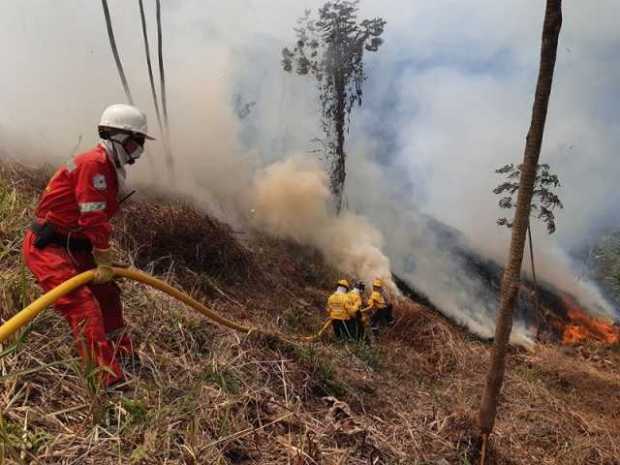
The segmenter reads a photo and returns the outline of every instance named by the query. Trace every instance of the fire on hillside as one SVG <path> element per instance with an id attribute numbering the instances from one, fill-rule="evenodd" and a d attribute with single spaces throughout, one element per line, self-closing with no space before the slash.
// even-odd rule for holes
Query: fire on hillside
<path id="1" fill-rule="evenodd" d="M 590 316 L 574 299 L 565 294 L 562 299 L 567 310 L 567 314 L 569 321 L 562 329 L 562 343 L 567 344 L 576 344 L 591 340 L 595 340 L 610 344 L 616 344 L 620 343 L 620 326 L 608 321 Z"/>
<path id="2" fill-rule="evenodd" d="M 521 285 L 519 308 L 521 315 L 528 315 L 531 327 L 538 341 L 572 345 L 594 342 L 609 344 L 620 344 L 620 325 L 609 319 L 595 316 L 585 308 L 570 294 L 539 285 L 537 289 L 537 295 L 534 294 L 534 285 L 530 282 Z"/>
<path id="3" fill-rule="evenodd" d="M 569 293 L 540 283 L 536 287 L 532 281 L 523 280 L 514 312 L 514 319 L 522 322 L 537 342 L 567 345 L 575 345 L 591 343 L 620 344 L 620 324 L 604 317 L 594 316 L 594 313 L 585 308 Z M 479 280 L 490 294 L 495 296 L 498 306 L 501 281 L 502 269 L 498 264 L 464 248 L 459 248 L 456 253 L 463 261 L 464 268 Z M 403 294 L 426 306 L 443 313 L 441 308 L 437 308 L 424 294 L 396 276 L 394 280 Z"/>

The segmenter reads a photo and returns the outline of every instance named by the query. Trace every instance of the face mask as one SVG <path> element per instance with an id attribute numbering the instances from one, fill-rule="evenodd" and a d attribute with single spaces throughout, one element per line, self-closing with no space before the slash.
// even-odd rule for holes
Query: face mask
<path id="1" fill-rule="evenodd" d="M 144 136 L 118 133 L 100 142 L 105 146 L 108 155 L 116 169 L 119 186 L 119 195 L 122 195 L 125 190 L 126 176 L 127 175 L 125 165 L 133 165 L 138 158 L 140 158 L 144 151 L 143 145 L 145 140 Z"/>
<path id="2" fill-rule="evenodd" d="M 99 142 L 105 146 L 112 159 L 112 160 L 117 168 L 123 168 L 127 164 L 132 165 L 142 154 L 144 152 L 143 141 L 138 139 L 139 136 L 132 136 L 128 134 L 117 134 Z"/>
<path id="3" fill-rule="evenodd" d="M 128 157 L 127 164 L 134 164 L 136 160 L 140 158 L 144 151 L 144 139 L 139 139 L 136 137 L 131 137 L 127 138 L 123 144 L 123 148 Z"/>
<path id="4" fill-rule="evenodd" d="M 141 157 L 141 156 L 144 152 L 144 146 L 141 146 L 139 144 L 135 151 L 131 154 L 132 158 L 135 160 Z"/>

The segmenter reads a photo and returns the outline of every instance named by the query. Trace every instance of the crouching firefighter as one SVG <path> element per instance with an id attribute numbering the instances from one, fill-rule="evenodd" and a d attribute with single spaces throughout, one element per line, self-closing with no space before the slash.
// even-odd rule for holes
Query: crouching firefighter
<path id="1" fill-rule="evenodd" d="M 336 291 L 328 298 L 327 305 L 327 310 L 332 321 L 332 324 L 336 338 L 342 340 L 357 338 L 359 334 L 359 325 L 358 321 L 355 317 L 355 313 L 352 307 L 349 293 L 350 283 L 343 279 L 338 281 Z"/>
<path id="2" fill-rule="evenodd" d="M 82 287 L 59 299 L 54 306 L 56 311 L 64 317 L 70 325 L 79 352 L 83 359 L 99 367 L 100 382 L 107 387 L 124 380 L 118 357 L 131 356 L 133 351 L 131 340 L 124 331 L 125 324 L 119 288 L 112 280 L 113 253 L 109 243 L 112 230 L 110 219 L 119 209 L 119 193 L 124 183 L 126 166 L 132 164 L 142 155 L 145 139 L 154 139 L 147 134 L 146 116 L 137 107 L 117 103 L 104 110 L 98 127 L 100 143 L 88 152 L 76 155 L 54 174 L 41 196 L 35 211 L 36 218 L 25 234 L 23 249 L 25 263 L 34 275 L 40 287 L 47 292 L 80 273 L 96 267 L 96 277 L 89 285 Z"/>

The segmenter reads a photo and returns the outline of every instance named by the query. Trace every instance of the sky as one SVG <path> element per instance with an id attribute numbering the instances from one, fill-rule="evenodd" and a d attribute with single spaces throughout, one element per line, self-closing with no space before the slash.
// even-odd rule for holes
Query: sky
<path id="1" fill-rule="evenodd" d="M 538 69 L 544 2 L 531 0 L 434 0 L 361 0 L 359 18 L 381 16 L 387 21 L 382 48 L 367 56 L 363 107 L 354 109 L 347 148 L 349 177 L 346 190 L 348 204 L 383 232 L 389 256 L 405 270 L 413 262 L 422 267 L 424 251 L 435 250 L 426 235 L 431 234 L 419 219 L 428 215 L 458 230 L 473 247 L 501 262 L 507 256 L 509 233 L 498 229 L 494 219 L 503 215 L 491 190 L 502 180 L 493 171 L 506 163 L 518 163 L 522 157 Z M 307 9 L 314 10 L 324 2 L 311 0 L 168 0 L 163 2 L 164 40 L 173 141 L 182 159 L 178 184 L 200 185 L 205 203 L 224 211 L 234 208 L 225 199 L 238 194 L 240 181 L 249 183 L 254 170 L 295 153 L 310 153 L 318 147 L 314 139 L 321 136 L 316 88 L 310 79 L 284 73 L 280 67 L 281 49 L 293 43 L 295 21 Z M 540 274 L 568 287 L 571 253 L 590 244 L 601 231 L 620 228 L 620 191 L 615 187 L 620 171 L 615 152 L 620 142 L 620 59 L 619 1 L 615 0 L 565 0 L 555 77 L 541 158 L 560 178 L 563 187 L 558 192 L 566 208 L 557 214 L 558 233 L 548 238 L 541 223 L 534 227 L 535 242 L 548 252 Z M 93 127 L 104 106 L 124 99 L 107 40 L 100 2 L 89 0 L 22 0 L 0 2 L 0 139 L 3 150 L 25 159 L 59 160 L 68 156 L 79 141 L 83 149 L 97 140 Z M 136 1 L 109 0 L 118 44 L 136 102 L 147 111 L 153 128 L 155 121 L 148 84 Z M 160 146 L 151 145 L 152 159 L 133 175 L 141 181 L 161 182 L 165 174 L 159 170 Z M 246 102 L 256 102 L 249 116 L 239 121 L 233 110 L 235 96 Z M 152 44 L 155 39 L 153 1 L 146 1 Z M 432 282 L 432 271 L 419 281 Z"/>

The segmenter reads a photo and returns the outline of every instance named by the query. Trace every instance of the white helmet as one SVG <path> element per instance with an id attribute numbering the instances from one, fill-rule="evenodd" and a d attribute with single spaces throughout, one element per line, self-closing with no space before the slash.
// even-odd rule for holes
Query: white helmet
<path id="1" fill-rule="evenodd" d="M 147 123 L 146 116 L 139 108 L 126 104 L 114 104 L 106 108 L 102 114 L 99 124 L 99 128 L 111 128 L 126 131 L 131 133 L 143 135 L 147 139 L 152 140 L 156 139 L 147 133 Z"/>

